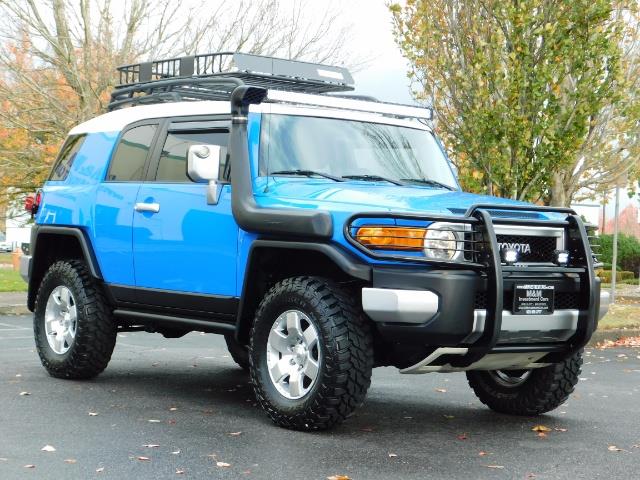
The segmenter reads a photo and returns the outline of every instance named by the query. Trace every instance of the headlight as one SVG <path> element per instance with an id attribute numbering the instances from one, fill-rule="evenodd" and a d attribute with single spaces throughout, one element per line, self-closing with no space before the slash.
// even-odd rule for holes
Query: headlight
<path id="1" fill-rule="evenodd" d="M 436 260 L 453 260 L 462 256 L 462 248 L 463 244 L 458 232 L 453 232 L 451 224 L 434 223 L 427 228 L 424 238 L 424 252 L 426 257 Z"/>

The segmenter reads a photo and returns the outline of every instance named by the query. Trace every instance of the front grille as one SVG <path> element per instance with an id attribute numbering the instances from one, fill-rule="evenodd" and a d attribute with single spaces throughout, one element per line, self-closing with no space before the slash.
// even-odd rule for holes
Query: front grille
<path id="1" fill-rule="evenodd" d="M 567 309 L 580 309 L 580 301 L 579 294 L 575 292 L 555 292 L 554 297 L 554 310 Z M 477 291 L 475 295 L 474 304 L 474 309 L 486 309 L 487 305 L 487 293 L 485 292 Z M 506 310 L 511 310 L 513 305 L 513 291 L 505 291 L 503 294 L 503 308 Z"/>
<path id="2" fill-rule="evenodd" d="M 509 248 L 513 248 L 517 250 L 519 254 L 518 258 L 518 262 L 528 263 L 531 262 L 537 263 L 544 262 L 553 262 L 553 256 L 554 252 L 557 248 L 557 237 L 530 236 L 518 235 L 499 234 L 496 236 L 500 249 Z"/>

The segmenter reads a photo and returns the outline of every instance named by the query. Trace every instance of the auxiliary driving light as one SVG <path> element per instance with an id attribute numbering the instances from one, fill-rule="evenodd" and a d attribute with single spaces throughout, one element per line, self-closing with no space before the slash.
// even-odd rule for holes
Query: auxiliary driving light
<path id="1" fill-rule="evenodd" d="M 560 266 L 565 266 L 568 264 L 569 260 L 569 252 L 565 250 L 557 250 L 555 251 L 554 252 L 554 263 Z"/>
<path id="2" fill-rule="evenodd" d="M 518 259 L 518 252 L 516 249 L 510 248 L 505 248 L 501 250 L 502 261 L 503 260 L 507 265 L 511 265 L 516 263 Z"/>

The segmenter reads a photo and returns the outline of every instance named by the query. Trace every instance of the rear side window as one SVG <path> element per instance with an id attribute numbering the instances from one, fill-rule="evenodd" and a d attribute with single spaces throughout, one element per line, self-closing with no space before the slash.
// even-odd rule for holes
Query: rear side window
<path id="1" fill-rule="evenodd" d="M 62 148 L 52 170 L 49 180 L 56 181 L 65 180 L 80 149 L 87 135 L 82 135 L 77 135 L 69 136 Z"/>
<path id="2" fill-rule="evenodd" d="M 123 134 L 112 157 L 111 163 L 106 177 L 107 181 L 123 182 L 130 181 L 141 181 L 143 177 L 145 165 L 158 125 L 144 125 L 130 129 Z"/>
<path id="3" fill-rule="evenodd" d="M 191 181 L 187 174 L 187 154 L 188 148 L 192 145 L 203 144 L 227 146 L 228 138 L 228 132 L 224 130 L 217 130 L 213 131 L 199 131 L 195 132 L 181 131 L 168 132 L 160 157 L 156 177 L 156 182 L 175 182 L 182 183 Z M 225 165 L 221 165 L 221 172 L 225 172 Z"/>

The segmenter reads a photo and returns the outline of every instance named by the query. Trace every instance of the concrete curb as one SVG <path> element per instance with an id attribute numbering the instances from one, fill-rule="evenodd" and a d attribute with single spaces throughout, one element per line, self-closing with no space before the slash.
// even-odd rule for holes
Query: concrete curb
<path id="1" fill-rule="evenodd" d="M 593 348 L 598 343 L 602 343 L 606 340 L 615 341 L 623 337 L 631 337 L 640 336 L 640 329 L 608 329 L 604 330 L 597 330 L 593 335 L 588 345 Z"/>
<path id="2" fill-rule="evenodd" d="M 27 309 L 26 305 L 20 305 L 0 305 L 0 315 L 24 315 L 32 313 Z"/>

